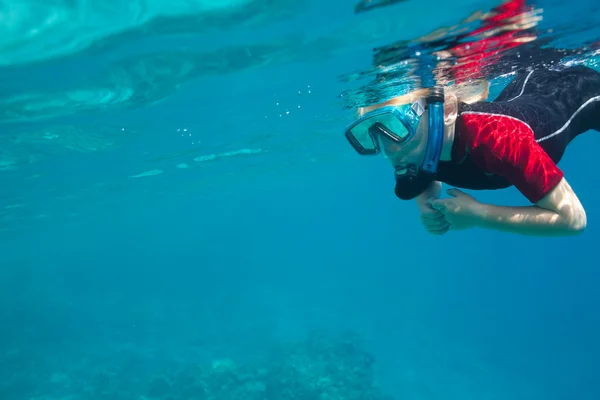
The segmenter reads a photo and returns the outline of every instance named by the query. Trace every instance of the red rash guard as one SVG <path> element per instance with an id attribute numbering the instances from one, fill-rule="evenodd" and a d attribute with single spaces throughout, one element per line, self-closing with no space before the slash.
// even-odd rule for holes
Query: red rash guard
<path id="1" fill-rule="evenodd" d="M 461 133 L 455 156 L 460 160 L 465 158 L 466 153 L 470 154 L 476 166 L 483 172 L 504 177 L 520 191 L 533 203 L 537 202 L 559 183 L 564 174 L 536 140 L 532 128 L 524 122 L 510 116 L 473 112 L 465 112 L 458 118 L 457 127 Z"/>
<path id="2" fill-rule="evenodd" d="M 536 203 L 549 193 L 560 181 L 564 175 L 557 165 L 570 142 L 578 135 L 590 129 L 600 130 L 600 73 L 586 67 L 578 66 L 559 70 L 544 69 L 520 72 L 494 101 L 469 104 L 459 103 L 459 114 L 457 119 L 451 161 L 440 162 L 436 179 L 453 186 L 471 189 L 499 189 L 514 185 L 531 203 Z"/>

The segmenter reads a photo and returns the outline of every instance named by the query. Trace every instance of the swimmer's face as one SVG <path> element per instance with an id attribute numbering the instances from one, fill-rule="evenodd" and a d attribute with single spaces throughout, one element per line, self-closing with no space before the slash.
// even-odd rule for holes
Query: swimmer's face
<path id="1" fill-rule="evenodd" d="M 382 135 L 378 138 L 380 149 L 395 169 L 400 169 L 405 166 L 412 165 L 421 165 L 425 157 L 428 133 L 428 116 L 427 109 L 421 116 L 414 136 L 409 140 L 400 144 L 396 143 Z M 423 97 L 428 92 L 414 92 L 391 99 L 385 102 L 374 105 L 361 108 L 358 111 L 358 117 L 361 117 L 367 113 L 387 106 L 400 106 L 412 104 Z"/>
<path id="2" fill-rule="evenodd" d="M 384 137 L 379 138 L 382 151 L 389 160 L 394 168 L 402 167 L 413 164 L 414 165 L 421 165 L 425 157 L 428 131 L 428 120 L 427 111 L 425 111 L 420 120 L 414 137 L 408 141 L 399 145 Z"/>

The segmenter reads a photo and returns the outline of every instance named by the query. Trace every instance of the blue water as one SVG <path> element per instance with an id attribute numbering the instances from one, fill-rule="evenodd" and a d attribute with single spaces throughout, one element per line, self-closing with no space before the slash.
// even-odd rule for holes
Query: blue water
<path id="1" fill-rule="evenodd" d="M 184 395 L 169 373 L 179 368 L 208 368 L 223 357 L 248 364 L 282 342 L 303 341 L 315 330 L 335 337 L 349 331 L 358 336 L 366 353 L 374 357 L 373 377 L 384 396 L 394 399 L 439 400 L 504 399 L 600 399 L 600 324 L 596 240 L 600 235 L 600 209 L 595 206 L 596 173 L 592 166 L 600 136 L 590 133 L 573 142 L 560 165 L 587 210 L 588 228 L 582 236 L 563 238 L 533 238 L 476 230 L 431 237 L 420 224 L 415 205 L 395 199 L 391 171 L 383 159 L 360 159 L 346 143 L 341 132 L 354 116 L 341 95 L 362 85 L 340 77 L 371 68 L 372 48 L 415 38 L 498 4 L 494 1 L 406 2 L 361 14 L 353 14 L 354 1 L 294 1 L 288 0 L 88 2 L 9 0 L 0 5 L 0 396 L 1 400 L 116 399 L 202 400 L 198 392 Z M 598 38 L 599 7 L 591 0 L 562 1 L 544 0 L 535 4 L 545 12 L 540 29 L 560 31 L 553 43 L 569 48 Z M 511 190 L 475 194 L 479 200 L 501 204 L 522 204 L 518 192 Z M 158 377 L 170 381 L 166 390 L 149 389 Z M 242 398 L 221 392 L 217 400 Z"/>

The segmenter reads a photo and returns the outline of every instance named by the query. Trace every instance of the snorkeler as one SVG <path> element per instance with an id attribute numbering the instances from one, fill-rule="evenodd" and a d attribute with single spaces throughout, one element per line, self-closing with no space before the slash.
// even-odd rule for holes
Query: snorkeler
<path id="1" fill-rule="evenodd" d="M 586 213 L 577 196 L 557 165 L 570 142 L 583 132 L 600 129 L 600 73 L 583 65 L 560 70 L 543 68 L 519 72 L 494 101 L 487 101 L 487 85 L 475 96 L 467 91 L 467 85 L 439 86 L 415 91 L 376 105 L 358 109 L 359 119 L 347 127 L 345 135 L 351 145 L 361 155 L 385 154 L 395 169 L 395 194 L 402 200 L 416 199 L 424 227 L 433 234 L 443 234 L 449 231 L 478 227 L 531 235 L 564 235 L 582 232 L 586 226 Z M 476 190 L 500 189 L 514 186 L 534 205 L 519 207 L 484 204 L 456 188 L 448 189 L 449 198 L 440 198 L 442 183 L 461 188 Z"/>

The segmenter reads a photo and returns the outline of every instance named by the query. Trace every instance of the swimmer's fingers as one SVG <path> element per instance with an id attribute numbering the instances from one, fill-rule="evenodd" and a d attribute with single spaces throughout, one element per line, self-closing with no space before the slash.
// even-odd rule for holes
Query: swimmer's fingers
<path id="1" fill-rule="evenodd" d="M 447 222 L 443 213 L 438 210 L 432 208 L 431 206 L 421 208 L 420 217 L 422 223 L 426 230 L 431 234 L 440 235 L 444 234 L 449 231 L 450 227 L 449 223 Z"/>
<path id="2" fill-rule="evenodd" d="M 427 227 L 433 227 L 444 226 L 447 222 L 444 215 L 438 211 L 433 212 L 421 213 L 421 222 Z"/>
<path id="3" fill-rule="evenodd" d="M 435 210 L 437 211 L 422 213 L 421 216 L 421 220 L 424 221 L 433 221 L 444 220 L 444 214 L 440 213 L 442 212 Z"/>
<path id="4" fill-rule="evenodd" d="M 432 234 L 437 235 L 442 235 L 446 233 L 450 230 L 451 226 L 447 223 L 445 223 L 445 224 L 441 226 L 431 227 L 426 227 L 427 231 Z"/>
<path id="5" fill-rule="evenodd" d="M 443 215 L 439 216 L 432 215 L 426 216 L 422 215 L 421 218 L 422 223 L 428 232 L 439 235 L 447 232 L 450 227 L 449 223 L 445 220 Z"/>

